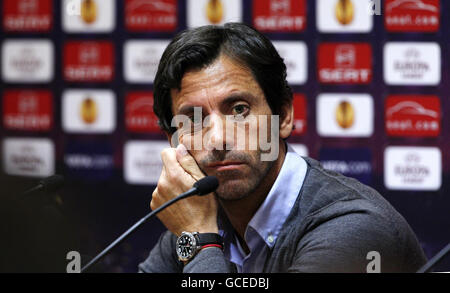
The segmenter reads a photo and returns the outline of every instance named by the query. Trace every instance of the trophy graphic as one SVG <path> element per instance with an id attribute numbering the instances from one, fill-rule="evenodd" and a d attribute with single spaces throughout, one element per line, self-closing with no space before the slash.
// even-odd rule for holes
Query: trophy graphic
<path id="1" fill-rule="evenodd" d="M 80 111 L 81 117 L 84 122 L 88 124 L 92 124 L 93 123 L 97 120 L 98 116 L 98 108 L 96 103 L 92 98 L 88 97 L 82 101 Z"/>
<path id="2" fill-rule="evenodd" d="M 224 10 L 223 6 L 222 1 L 218 0 L 209 0 L 206 7 L 206 12 L 208 20 L 213 24 L 216 24 L 221 22 L 223 18 Z"/>
<path id="3" fill-rule="evenodd" d="M 343 25 L 347 25 L 351 23 L 354 19 L 354 5 L 351 0 L 339 0 L 336 5 L 335 8 L 335 14 L 338 21 L 340 23 Z"/>
<path id="4" fill-rule="evenodd" d="M 90 24 L 96 21 L 97 17 L 97 5 L 95 1 L 93 0 L 83 0 L 81 6 L 81 17 L 83 21 L 89 24 Z"/>
<path id="5" fill-rule="evenodd" d="M 336 109 L 336 120 L 339 126 L 340 126 L 344 129 L 347 129 L 353 126 L 355 116 L 354 109 L 350 102 L 345 101 L 341 101 L 343 102 L 340 102 Z"/>

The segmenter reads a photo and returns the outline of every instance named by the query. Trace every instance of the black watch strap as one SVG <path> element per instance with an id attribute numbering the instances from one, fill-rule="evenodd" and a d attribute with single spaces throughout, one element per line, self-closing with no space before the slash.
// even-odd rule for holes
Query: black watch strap
<path id="1" fill-rule="evenodd" d="M 216 233 L 198 233 L 197 236 L 199 241 L 198 245 L 201 246 L 203 246 L 211 244 L 217 244 L 223 247 L 223 237 L 220 235 Z"/>

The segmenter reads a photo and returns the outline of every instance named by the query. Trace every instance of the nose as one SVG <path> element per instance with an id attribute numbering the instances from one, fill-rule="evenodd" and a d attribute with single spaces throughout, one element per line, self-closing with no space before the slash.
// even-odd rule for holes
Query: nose
<path id="1" fill-rule="evenodd" d="M 227 145 L 226 132 L 225 128 L 226 120 L 224 115 L 220 115 L 216 113 L 212 113 L 205 118 L 204 125 L 206 129 L 206 133 L 204 134 L 203 141 L 204 146 L 208 151 L 215 150 L 225 150 Z"/>

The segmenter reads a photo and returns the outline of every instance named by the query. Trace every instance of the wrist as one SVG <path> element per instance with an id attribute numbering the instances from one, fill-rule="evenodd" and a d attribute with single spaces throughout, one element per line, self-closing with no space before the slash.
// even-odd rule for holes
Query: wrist
<path id="1" fill-rule="evenodd" d="M 202 246 L 201 246 L 199 250 L 200 251 L 205 250 L 203 249 L 214 248 L 218 248 L 222 250 L 223 250 L 223 244 L 207 244 Z"/>
<path id="2" fill-rule="evenodd" d="M 217 248 L 223 250 L 223 240 L 222 236 L 217 233 L 210 233 L 188 232 L 182 232 L 180 236 L 177 239 L 176 246 L 176 250 L 179 260 L 186 264 L 196 256 L 202 249 Z"/>
<path id="3" fill-rule="evenodd" d="M 179 236 L 181 235 L 183 231 L 193 232 L 202 233 L 212 233 L 219 234 L 219 230 L 217 224 L 215 223 L 216 224 L 206 225 L 191 225 L 186 227 L 178 233 L 177 232 L 177 236 Z"/>
<path id="4" fill-rule="evenodd" d="M 199 248 L 199 249 L 196 255 L 197 255 L 202 251 L 213 248 L 217 248 L 223 251 L 223 245 L 221 244 L 206 244 Z M 185 265 L 183 266 L 185 266 L 192 260 L 196 257 L 194 255 L 194 257 L 188 260 L 185 260 L 181 262 Z"/>

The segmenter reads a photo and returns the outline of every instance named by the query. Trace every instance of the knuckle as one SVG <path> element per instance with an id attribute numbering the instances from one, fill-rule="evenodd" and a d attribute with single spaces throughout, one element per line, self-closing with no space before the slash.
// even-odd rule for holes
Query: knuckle
<path id="1" fill-rule="evenodd" d="M 161 158 L 164 160 L 169 159 L 172 154 L 174 149 L 172 148 L 166 148 L 161 151 Z"/>
<path id="2" fill-rule="evenodd" d="M 152 199 L 156 198 L 158 195 L 158 188 L 156 187 L 153 192 L 152 195 Z"/>
<path id="3" fill-rule="evenodd" d="M 158 187 L 158 193 L 162 195 L 166 194 L 168 190 L 168 183 L 165 178 L 163 178 L 161 177 L 158 182 L 157 189 Z"/>
<path id="4" fill-rule="evenodd" d="M 174 167 L 170 168 L 165 168 L 165 172 L 160 177 L 158 182 L 158 186 L 161 185 L 166 186 L 166 187 L 172 184 L 179 184 L 182 179 L 183 174 L 182 174 L 178 168 Z"/>
<path id="5" fill-rule="evenodd" d="M 166 161 L 167 155 L 167 149 L 168 148 L 164 149 L 160 152 L 160 156 L 163 163 Z"/>
<path id="6" fill-rule="evenodd" d="M 156 190 L 152 193 L 151 202 L 150 200 L 150 205 L 152 208 L 156 205 L 158 200 L 159 200 L 159 195 L 157 191 L 157 189 L 154 189 Z"/>
<path id="7" fill-rule="evenodd" d="M 160 206 L 161 206 L 161 205 L 158 200 L 151 200 L 150 205 L 151 210 L 155 210 L 156 209 Z"/>
<path id="8" fill-rule="evenodd" d="M 154 200 L 153 198 L 150 202 L 150 207 L 153 211 L 155 209 L 155 205 L 156 205 Z"/>

